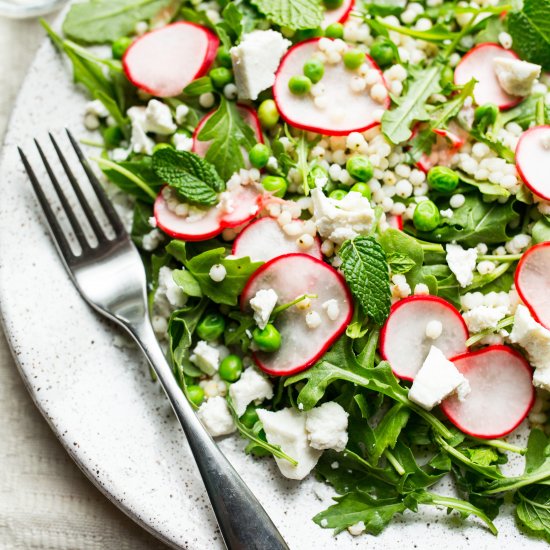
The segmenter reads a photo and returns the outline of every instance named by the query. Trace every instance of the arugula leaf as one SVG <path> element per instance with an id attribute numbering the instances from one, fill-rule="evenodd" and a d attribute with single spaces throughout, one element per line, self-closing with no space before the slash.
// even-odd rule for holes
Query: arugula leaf
<path id="1" fill-rule="evenodd" d="M 197 281 L 194 277 L 189 271 L 184 269 L 180 270 L 175 270 L 171 273 L 174 281 L 182 290 L 186 294 L 190 296 L 195 297 L 202 298 L 202 292 L 199 285 Z"/>
<path id="2" fill-rule="evenodd" d="M 97 44 L 113 42 L 122 36 L 126 36 L 133 33 L 137 22 L 153 19 L 159 13 L 175 4 L 178 5 L 182 2 L 175 0 L 89 0 L 85 2 L 76 3 L 72 5 L 63 23 L 63 31 L 65 35 L 77 41 L 89 44 Z"/>
<path id="3" fill-rule="evenodd" d="M 508 31 L 512 37 L 514 45 L 514 50 L 519 54 L 521 58 L 536 64 L 542 65 L 544 70 L 550 70 L 550 0 L 523 0 L 522 10 L 509 12 L 506 20 Z"/>
<path id="4" fill-rule="evenodd" d="M 384 16 L 390 15 L 398 15 L 403 12 L 407 4 L 407 0 L 367 0 L 363 3 L 368 14 Z"/>
<path id="5" fill-rule="evenodd" d="M 371 453 L 373 461 L 376 463 L 387 448 L 394 448 L 397 442 L 397 439 L 402 430 L 406 425 L 410 416 L 410 410 L 401 403 L 396 403 L 384 416 L 373 431 L 375 443 L 374 448 Z"/>
<path id="6" fill-rule="evenodd" d="M 534 244 L 550 241 L 550 221 L 547 217 L 543 216 L 535 223 L 532 229 L 532 235 Z"/>
<path id="7" fill-rule="evenodd" d="M 237 305 L 239 296 L 251 275 L 261 266 L 263 262 L 251 262 L 249 257 L 229 260 L 224 257 L 225 252 L 225 248 L 216 248 L 202 253 L 186 261 L 186 266 L 189 271 L 196 279 L 204 295 L 216 303 L 230 305 Z M 227 273 L 225 278 L 220 282 L 214 282 L 210 277 L 209 273 L 212 265 L 220 264 L 224 266 Z"/>
<path id="8" fill-rule="evenodd" d="M 484 195 L 487 195 L 493 197 L 508 197 L 512 194 L 509 191 L 500 185 L 484 181 L 482 182 L 468 176 L 462 172 L 458 171 L 457 172 L 461 181 L 466 184 L 476 188 Z"/>
<path id="9" fill-rule="evenodd" d="M 141 201 L 136 201 L 134 207 L 131 234 L 132 239 L 138 246 L 142 246 L 143 237 L 152 230 L 148 220 L 152 215 L 152 210 L 151 205 Z"/>
<path id="10" fill-rule="evenodd" d="M 384 19 L 377 17 L 375 21 L 379 25 L 388 30 L 394 31 L 400 34 L 429 42 L 442 42 L 448 40 L 455 40 L 459 34 L 451 31 L 448 26 L 441 23 L 436 23 L 434 26 L 427 30 L 420 30 L 409 27 L 397 26 L 384 21 Z"/>
<path id="11" fill-rule="evenodd" d="M 412 134 L 411 126 L 417 121 L 429 120 L 430 116 L 426 108 L 426 103 L 429 97 L 440 90 L 440 79 L 443 66 L 438 62 L 429 67 L 422 69 L 411 67 L 410 72 L 412 77 L 407 92 L 400 98 L 396 100 L 396 106 L 384 112 L 382 119 L 382 130 L 385 136 L 395 145 L 409 140 Z"/>
<path id="12" fill-rule="evenodd" d="M 274 23 L 282 27 L 286 27 L 294 30 L 303 29 L 311 29 L 319 27 L 323 19 L 323 12 L 319 0 L 251 0 L 258 10 Z"/>
<path id="13" fill-rule="evenodd" d="M 520 524 L 528 533 L 534 533 L 538 535 L 542 535 L 546 538 L 550 537 L 550 487 L 541 485 L 533 485 L 521 489 L 516 493 L 515 498 L 517 502 L 516 514 Z"/>
<path id="14" fill-rule="evenodd" d="M 187 258 L 186 243 L 180 240 L 174 239 L 165 247 L 166 252 L 172 256 L 178 261 L 182 264 L 184 264 L 187 262 Z"/>
<path id="15" fill-rule="evenodd" d="M 248 351 L 251 339 L 249 335 L 251 330 L 252 331 L 256 324 L 252 316 L 238 311 L 233 311 L 229 313 L 228 317 L 236 322 L 232 324 L 231 322 L 224 333 L 224 342 L 226 346 L 228 346 L 240 344 L 241 348 L 244 352 Z"/>
<path id="16" fill-rule="evenodd" d="M 223 191 L 225 185 L 212 165 L 197 155 L 186 151 L 177 151 L 168 146 L 154 152 L 152 159 L 152 167 L 156 175 L 174 189 L 180 198 L 186 201 L 203 205 L 215 205 L 218 201 L 217 192 Z"/>
<path id="17" fill-rule="evenodd" d="M 228 101 L 222 96 L 219 107 L 208 119 L 197 136 L 200 141 L 212 141 L 205 156 L 206 160 L 213 164 L 224 181 L 228 180 L 232 174 L 245 167 L 241 146 L 248 150 L 255 145 L 256 141 L 253 130 L 245 123 L 234 103 Z"/>
<path id="18" fill-rule="evenodd" d="M 342 260 L 341 269 L 352 292 L 358 301 L 365 314 L 372 318 L 377 325 L 381 326 L 388 316 L 391 304 L 391 296 L 388 265 L 384 251 L 378 242 L 372 237 L 359 236 L 351 240 L 345 241 L 338 254 Z"/>
<path id="19" fill-rule="evenodd" d="M 413 259 L 406 255 L 401 253 L 393 253 L 387 257 L 387 261 L 392 274 L 403 274 L 408 272 L 416 266 L 416 263 Z"/>
<path id="20" fill-rule="evenodd" d="M 214 88 L 211 78 L 207 76 L 204 76 L 194 80 L 183 89 L 183 94 L 189 96 L 199 96 L 204 93 L 213 92 Z"/>

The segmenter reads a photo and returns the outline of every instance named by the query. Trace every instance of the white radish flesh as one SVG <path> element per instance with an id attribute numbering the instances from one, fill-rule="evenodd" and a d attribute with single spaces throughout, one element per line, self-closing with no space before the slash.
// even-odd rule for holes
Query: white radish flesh
<path id="1" fill-rule="evenodd" d="M 311 299 L 309 308 L 305 309 L 293 306 L 278 315 L 274 324 L 281 334 L 282 344 L 280 349 L 275 353 L 254 352 L 254 358 L 258 366 L 268 374 L 282 376 L 299 372 L 314 364 L 346 328 L 351 319 L 353 311 L 353 301 L 342 275 L 324 262 L 304 254 L 290 254 L 276 258 L 265 264 L 253 274 L 241 296 L 241 306 L 244 311 L 249 311 L 249 302 L 260 289 L 273 289 L 278 295 L 278 304 L 288 303 L 305 294 L 314 294 L 318 296 Z M 311 312 L 316 312 L 322 319 L 321 324 L 315 328 L 309 328 L 306 323 L 306 315 Z M 322 306 L 330 300 L 336 300 L 338 307 L 337 315 L 330 319 Z"/>
<path id="2" fill-rule="evenodd" d="M 171 97 L 179 95 L 190 82 L 206 73 L 214 61 L 219 41 L 215 34 L 207 28 L 188 22 L 177 22 L 146 34 L 134 42 L 128 49 L 123 58 L 123 68 L 129 80 L 137 87 L 153 95 L 160 97 Z"/>
<path id="3" fill-rule="evenodd" d="M 515 429 L 528 414 L 534 402 L 535 394 L 532 382 L 532 369 L 519 353 L 506 346 L 490 346 L 479 351 L 462 355 L 451 360 L 468 381 L 472 391 L 461 401 L 456 395 L 446 399 L 441 406 L 443 411 L 453 424 L 466 434 L 476 437 L 488 439 L 499 438 L 506 435 Z"/>
<path id="4" fill-rule="evenodd" d="M 537 321 L 548 329 L 550 329 L 550 294 L 548 291 L 550 287 L 550 242 L 544 242 L 530 248 L 523 256 L 517 267 L 515 275 L 515 284 L 519 295 Z"/>
<path id="5" fill-rule="evenodd" d="M 304 63 L 321 51 L 318 47 L 319 39 L 315 38 L 298 44 L 291 48 L 281 61 L 273 88 L 273 95 L 282 118 L 288 123 L 297 128 L 328 135 L 346 135 L 353 131 L 364 131 L 380 123 L 376 113 L 388 109 L 390 101 L 389 94 L 385 102 L 379 103 L 372 99 L 368 91 L 354 92 L 350 86 L 351 78 L 358 73 L 347 70 L 342 62 L 335 64 L 326 63 L 324 75 L 319 84 L 325 88 L 324 98 L 327 105 L 325 109 L 317 107 L 311 94 L 299 95 L 293 94 L 289 89 L 288 84 L 291 76 L 302 75 Z M 373 60 L 366 56 L 364 61 L 380 74 L 380 84 L 385 85 L 382 73 Z"/>
<path id="6" fill-rule="evenodd" d="M 447 359 L 467 351 L 466 342 L 468 338 L 468 330 L 459 312 L 451 304 L 440 298 L 433 296 L 413 296 L 398 302 L 393 306 L 389 316 L 381 332 L 380 345 L 380 351 L 383 358 L 388 361 L 395 375 L 402 379 L 412 381 L 424 362 L 432 345 L 440 349 Z M 439 321 L 443 328 L 441 334 L 436 339 L 429 338 L 426 334 L 426 326 L 433 320 Z"/>
<path id="7" fill-rule="evenodd" d="M 344 23 L 348 19 L 353 8 L 356 0 L 344 0 L 341 6 L 335 9 L 325 10 L 323 22 L 321 24 L 321 28 L 326 29 L 330 25 L 336 23 Z"/>
<path id="8" fill-rule="evenodd" d="M 517 169 L 522 179 L 526 185 L 535 195 L 546 200 L 550 200 L 550 126 L 538 126 L 530 129 L 523 133 L 518 143 L 516 150 L 516 161 Z"/>
<path id="9" fill-rule="evenodd" d="M 495 58 L 504 57 L 514 59 L 518 58 L 517 54 L 494 43 L 483 43 L 478 45 L 465 55 L 455 69 L 454 82 L 458 85 L 465 85 L 474 77 L 477 81 L 474 91 L 475 102 L 480 106 L 490 102 L 496 105 L 501 109 L 508 109 L 518 104 L 522 99 L 507 93 L 501 86 L 496 75 L 494 63 Z"/>
<path id="10" fill-rule="evenodd" d="M 262 261 L 266 262 L 279 256 L 294 253 L 304 253 L 322 260 L 319 240 L 315 238 L 311 247 L 304 251 L 297 243 L 297 237 L 291 237 L 286 235 L 276 220 L 269 217 L 264 217 L 250 224 L 240 233 L 233 246 L 232 254 L 237 257 L 250 257 L 252 261 Z M 304 224 L 299 220 L 295 220 L 295 223 Z"/>

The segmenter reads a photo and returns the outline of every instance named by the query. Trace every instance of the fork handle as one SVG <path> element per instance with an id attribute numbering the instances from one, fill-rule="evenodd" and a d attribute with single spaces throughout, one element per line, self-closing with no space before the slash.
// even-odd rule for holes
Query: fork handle
<path id="1" fill-rule="evenodd" d="M 202 425 L 177 383 L 163 352 L 159 345 L 148 318 L 138 325 L 126 326 L 148 359 L 170 401 L 176 415 L 182 427 L 201 474 L 223 538 L 228 549 L 233 550 L 288 550 L 288 546 L 260 503 L 228 461 Z"/>

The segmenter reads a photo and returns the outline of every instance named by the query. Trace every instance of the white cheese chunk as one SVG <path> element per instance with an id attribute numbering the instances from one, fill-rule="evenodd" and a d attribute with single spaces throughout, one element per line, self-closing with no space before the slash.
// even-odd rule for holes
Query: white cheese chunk
<path id="1" fill-rule="evenodd" d="M 539 77 L 541 73 L 541 66 L 518 59 L 514 59 L 506 57 L 498 57 L 494 59 L 494 67 L 498 82 L 507 93 L 517 96 L 526 96 L 530 94 L 534 83 Z"/>
<path id="2" fill-rule="evenodd" d="M 448 244 L 446 247 L 446 260 L 450 269 L 456 277 L 462 288 L 469 286 L 472 282 L 478 253 L 476 248 L 464 249 L 459 245 L 455 244 Z"/>
<path id="3" fill-rule="evenodd" d="M 515 315 L 513 328 L 509 337 L 509 341 L 522 347 L 535 370 L 533 378 L 533 384 L 538 387 L 544 388 L 550 391 L 550 331 L 534 320 L 529 311 L 524 305 L 518 305 Z"/>
<path id="4" fill-rule="evenodd" d="M 477 333 L 487 329 L 496 329 L 498 322 L 502 320 L 506 315 L 509 307 L 504 306 L 490 307 L 485 305 L 481 305 L 470 310 L 464 313 L 463 317 L 471 334 Z"/>
<path id="5" fill-rule="evenodd" d="M 439 348 L 432 346 L 421 368 L 417 374 L 408 395 L 410 400 L 427 410 L 430 410 L 451 394 L 458 390 L 461 397 L 465 397 L 469 391 L 469 386 L 467 380 L 458 370 L 452 362 L 447 359 Z"/>
<path id="6" fill-rule="evenodd" d="M 278 300 L 278 296 L 273 289 L 260 289 L 250 301 L 250 305 L 254 312 L 254 319 L 259 328 L 263 330 L 267 325 Z"/>
<path id="7" fill-rule="evenodd" d="M 305 427 L 306 423 L 306 413 L 301 413 L 289 407 L 276 412 L 260 409 L 256 410 L 263 425 L 267 440 L 271 444 L 280 446 L 283 452 L 299 463 L 295 466 L 283 458 L 274 458 L 282 474 L 289 479 L 301 480 L 305 478 L 317 464 L 322 452 L 311 447 L 308 440 L 308 434 Z"/>
<path id="8" fill-rule="evenodd" d="M 209 399 L 201 405 L 197 413 L 200 420 L 212 437 L 216 437 L 233 433 L 236 429 L 232 416 L 225 399 L 220 396 L 216 396 Z"/>
<path id="9" fill-rule="evenodd" d="M 262 375 L 254 368 L 248 368 L 242 374 L 239 380 L 231 385 L 229 389 L 229 394 L 238 417 L 241 417 L 245 412 L 248 405 L 254 401 L 258 401 L 266 399 L 271 399 L 273 396 L 273 388 L 271 382 Z"/>
<path id="10" fill-rule="evenodd" d="M 220 362 L 220 350 L 210 345 L 206 341 L 201 340 L 196 345 L 189 359 L 193 363 L 202 371 L 206 374 L 210 376 L 214 375 L 218 371 Z"/>
<path id="11" fill-rule="evenodd" d="M 177 129 L 177 127 L 173 120 L 170 108 L 159 100 L 153 99 L 148 102 L 145 112 L 145 121 L 146 131 L 161 135 L 172 135 Z"/>
<path id="12" fill-rule="evenodd" d="M 239 45 L 233 47 L 230 51 L 238 94 L 238 98 L 255 100 L 261 92 L 272 86 L 275 81 L 275 73 L 282 57 L 292 43 L 275 30 L 256 30 L 244 35 Z"/>
<path id="13" fill-rule="evenodd" d="M 342 406 L 335 402 L 327 402 L 307 412 L 306 429 L 311 447 L 319 450 L 332 449 L 339 452 L 343 451 L 347 445 L 348 439 L 347 429 L 348 425 L 348 413 L 344 410 Z"/>

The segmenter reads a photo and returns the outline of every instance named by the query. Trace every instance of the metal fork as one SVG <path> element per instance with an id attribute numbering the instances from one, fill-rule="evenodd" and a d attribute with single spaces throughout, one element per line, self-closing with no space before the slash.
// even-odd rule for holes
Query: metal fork
<path id="1" fill-rule="evenodd" d="M 153 332 L 148 313 L 145 269 L 137 250 L 73 136 L 67 131 L 68 136 L 114 234 L 113 238 L 108 237 L 54 137 L 50 133 L 50 138 L 65 172 L 97 241 L 97 245 L 92 246 L 87 238 L 83 227 L 60 185 L 43 150 L 35 139 L 37 148 L 66 217 L 81 248 L 81 253 L 74 253 L 69 243 L 69 237 L 63 229 L 26 156 L 19 147 L 19 153 L 38 200 L 43 210 L 56 247 L 69 275 L 81 295 L 95 310 L 124 327 L 135 340 L 149 361 L 172 406 L 186 436 L 202 477 L 224 540 L 229 549 L 283 550 L 289 548 L 263 508 L 205 430 L 179 387 Z"/>

